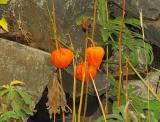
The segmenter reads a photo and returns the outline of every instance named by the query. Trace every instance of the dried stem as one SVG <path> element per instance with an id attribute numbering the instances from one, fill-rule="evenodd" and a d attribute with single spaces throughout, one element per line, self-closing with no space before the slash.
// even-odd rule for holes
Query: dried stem
<path id="1" fill-rule="evenodd" d="M 106 90 L 106 100 L 105 111 L 106 119 L 108 116 L 108 95 Z M 106 121 L 107 122 L 107 118 Z"/>
<path id="2" fill-rule="evenodd" d="M 126 59 L 126 103 L 128 103 L 128 59 Z M 128 105 L 126 108 L 126 121 L 128 122 Z"/>
<path id="3" fill-rule="evenodd" d="M 58 49 L 58 44 L 57 37 L 57 33 L 56 20 L 55 9 L 54 0 L 51 1 L 53 1 L 52 5 L 53 3 L 53 19 L 54 25 L 53 23 L 54 33 L 54 37 L 56 44 L 56 49 Z"/>
<path id="4" fill-rule="evenodd" d="M 82 105 L 83 97 L 84 86 L 85 80 L 85 73 L 83 73 L 83 77 L 82 81 L 81 92 L 80 100 L 78 112 L 78 122 L 82 122 L 80 120 L 81 116 L 80 118 L 81 114 Z M 86 65 L 86 62 L 85 63 Z"/>
<path id="5" fill-rule="evenodd" d="M 96 86 L 94 82 L 95 82 L 91 74 L 89 73 L 90 76 L 94 87 L 94 89 L 96 93 L 96 95 L 98 99 L 102 113 L 104 118 L 104 122 L 106 122 L 107 119 L 105 113 L 103 106 L 98 93 Z"/>
<path id="6" fill-rule="evenodd" d="M 144 39 L 145 41 L 144 28 L 143 19 L 143 15 L 142 10 L 138 13 L 140 13 L 140 21 L 142 32 L 142 36 L 144 44 L 144 50 L 146 47 L 146 45 Z M 150 93 L 149 89 L 147 89 L 148 93 L 147 97 L 148 95 L 148 121 L 150 122 L 151 120 L 149 109 L 150 107 Z M 145 51 L 145 61 L 146 65 L 145 66 L 147 73 L 147 80 L 149 85 L 148 74 L 149 74 L 148 71 L 148 67 L 147 63 L 148 65 L 147 60 L 147 52 Z"/>
<path id="7" fill-rule="evenodd" d="M 151 86 L 147 83 L 147 80 L 146 82 L 134 67 L 129 60 L 128 58 L 128 63 L 129 65 L 137 75 L 146 87 L 147 89 L 148 87 L 148 89 L 157 100 L 160 101 L 160 97 L 158 96 L 157 95 L 153 90 Z"/>
<path id="8" fill-rule="evenodd" d="M 65 122 L 65 114 L 63 110 L 62 115 L 62 122 Z"/>
<path id="9" fill-rule="evenodd" d="M 72 118 L 72 122 L 76 122 L 76 104 L 75 106 L 76 100 L 76 66 L 74 58 L 73 59 L 73 63 L 74 75 L 73 88 L 73 111 Z"/>
<path id="10" fill-rule="evenodd" d="M 122 35 L 123 27 L 125 19 L 125 0 L 122 0 L 122 20 L 120 28 L 118 41 L 119 53 L 119 74 L 118 89 L 118 107 L 120 110 L 120 98 L 121 90 L 122 76 L 123 73 L 122 68 Z"/>
<path id="11" fill-rule="evenodd" d="M 106 73 L 108 78 L 109 68 L 109 67 L 108 63 L 109 65 L 108 60 L 108 46 L 107 44 L 106 55 Z"/>
<path id="12" fill-rule="evenodd" d="M 86 34 L 85 47 L 85 57 L 84 61 L 85 59 L 84 66 L 84 70 L 82 80 L 81 92 L 80 101 L 78 112 L 78 122 L 80 122 L 81 111 L 82 107 L 83 96 L 84 86 L 85 81 L 86 69 L 86 51 L 88 43 L 88 27 L 86 27 Z M 87 68 L 87 70 L 88 70 L 88 69 Z"/>
<path id="13" fill-rule="evenodd" d="M 56 122 L 56 113 L 54 113 L 54 122 Z"/>
<path id="14" fill-rule="evenodd" d="M 86 81 L 86 88 L 85 101 L 84 110 L 83 117 L 83 121 L 84 121 L 86 113 L 87 108 L 88 96 L 88 87 L 89 81 Z"/>
<path id="15" fill-rule="evenodd" d="M 94 39 L 95 30 L 96 20 L 96 14 L 97 4 L 97 0 L 94 0 L 94 8 L 93 15 L 93 19 L 92 32 L 92 46 L 95 46 Z"/>
<path id="16" fill-rule="evenodd" d="M 59 67 L 58 71 L 60 84 L 63 86 L 62 81 L 62 76 L 61 69 Z"/>

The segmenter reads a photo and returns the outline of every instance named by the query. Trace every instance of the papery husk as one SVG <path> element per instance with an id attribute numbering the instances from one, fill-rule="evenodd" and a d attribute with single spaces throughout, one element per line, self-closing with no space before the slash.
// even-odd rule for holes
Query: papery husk
<path id="1" fill-rule="evenodd" d="M 64 112 L 66 112 L 67 103 L 66 98 L 66 96 L 62 86 L 59 82 L 58 79 L 57 74 L 56 72 L 53 76 L 52 80 L 50 82 L 49 80 L 48 87 L 48 102 L 46 104 L 48 107 L 48 111 L 51 119 L 53 114 L 54 114 L 54 115 L 58 113 L 59 115 L 61 111 Z"/>

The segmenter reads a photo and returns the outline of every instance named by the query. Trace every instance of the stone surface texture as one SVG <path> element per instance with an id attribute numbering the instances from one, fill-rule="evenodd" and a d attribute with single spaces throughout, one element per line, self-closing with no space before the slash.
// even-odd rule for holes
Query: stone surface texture
<path id="1" fill-rule="evenodd" d="M 50 63 L 50 58 L 48 53 L 42 51 L 26 46 L 22 45 L 18 43 L 2 39 L 0 39 L 0 85 L 6 84 L 14 80 L 19 80 L 25 82 L 25 87 L 27 91 L 31 93 L 34 97 L 33 97 L 35 102 L 39 102 L 38 101 L 41 97 L 41 95 L 45 88 L 51 78 L 52 74 L 53 73 L 55 69 L 54 68 Z"/>

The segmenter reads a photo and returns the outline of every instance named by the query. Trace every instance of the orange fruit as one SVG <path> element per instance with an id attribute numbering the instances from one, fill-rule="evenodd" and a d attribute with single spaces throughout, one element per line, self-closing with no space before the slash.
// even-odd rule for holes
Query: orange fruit
<path id="1" fill-rule="evenodd" d="M 89 81 L 90 79 L 90 73 L 93 78 L 95 77 L 97 72 L 97 68 L 91 65 L 89 66 L 87 62 L 86 61 L 86 66 L 85 68 L 85 63 L 81 63 L 76 66 L 76 78 L 79 80 L 83 80 L 83 75 L 85 71 L 85 81 Z"/>
<path id="2" fill-rule="evenodd" d="M 103 57 L 105 53 L 104 49 L 101 47 L 90 47 L 86 49 L 86 53 L 87 59 L 88 64 L 91 65 L 96 66 L 94 67 L 99 68 L 100 65 L 102 61 Z"/>
<path id="3" fill-rule="evenodd" d="M 66 68 L 72 61 L 74 54 L 73 56 L 73 52 L 66 48 L 60 48 L 51 52 L 51 61 L 53 64 L 54 65 L 56 66 L 54 67 L 61 68 Z"/>

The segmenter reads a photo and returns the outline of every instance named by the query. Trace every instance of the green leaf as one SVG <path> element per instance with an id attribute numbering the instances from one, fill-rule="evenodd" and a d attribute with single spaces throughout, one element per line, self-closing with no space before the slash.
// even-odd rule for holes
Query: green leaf
<path id="1" fill-rule="evenodd" d="M 124 122 L 124 121 L 122 117 L 123 116 L 121 116 L 118 114 L 110 114 L 108 115 L 107 116 L 107 121 L 111 120 L 109 121 L 114 122 L 118 122 L 116 121 L 120 122 Z M 102 116 L 100 117 L 96 120 L 93 122 L 104 122 L 104 117 Z"/>
<path id="2" fill-rule="evenodd" d="M 0 4 L 8 4 L 8 1 L 10 0 L 0 0 Z"/>
<path id="3" fill-rule="evenodd" d="M 0 25 L 4 30 L 8 32 L 8 24 L 5 18 L 3 16 L 2 19 L 0 21 Z"/>
<path id="4" fill-rule="evenodd" d="M 6 112 L 1 115 L 0 116 L 0 122 L 4 122 L 10 119 L 19 119 L 20 117 L 13 111 L 10 111 Z"/>
<path id="5" fill-rule="evenodd" d="M 27 113 L 25 114 L 33 115 L 33 110 L 34 104 L 32 98 L 28 93 L 23 90 L 19 89 L 16 89 L 17 91 L 24 101 L 24 103 L 27 105 L 24 105 L 25 109 L 22 109 Z M 26 106 L 27 106 L 27 107 L 26 108 Z"/>
<path id="6" fill-rule="evenodd" d="M 24 116 L 24 112 L 23 114 L 22 110 L 24 103 L 21 98 L 17 96 L 18 97 L 14 98 L 16 99 L 11 102 L 12 109 L 20 116 L 23 117 Z"/>
<path id="7" fill-rule="evenodd" d="M 98 17 L 98 21 L 101 26 L 105 27 L 105 26 L 107 22 L 107 17 L 106 4 L 106 0 L 98 0 L 98 11 L 99 9 Z"/>
<path id="8" fill-rule="evenodd" d="M 6 94 L 6 92 L 7 94 L 9 90 L 7 89 L 0 89 L 0 96 L 2 96 Z"/>
<path id="9" fill-rule="evenodd" d="M 132 18 L 128 18 L 130 19 L 126 19 L 125 22 L 127 24 L 138 27 L 139 29 L 140 27 L 140 20 L 138 19 Z"/>
<path id="10" fill-rule="evenodd" d="M 153 111 L 160 110 L 160 102 L 156 100 L 150 100 L 149 103 L 149 109 L 148 106 L 148 100 L 143 100 L 143 105 L 142 105 L 144 109 L 155 110 Z"/>
<path id="11" fill-rule="evenodd" d="M 32 103 L 32 97 L 27 93 L 23 90 L 19 89 L 16 89 L 16 90 L 22 98 L 24 100 L 25 104 L 29 104 L 28 105 Z"/>
<path id="12" fill-rule="evenodd" d="M 7 95 L 6 96 L 6 103 L 9 104 L 14 100 L 16 95 L 17 95 L 17 93 L 14 89 L 10 89 Z"/>

